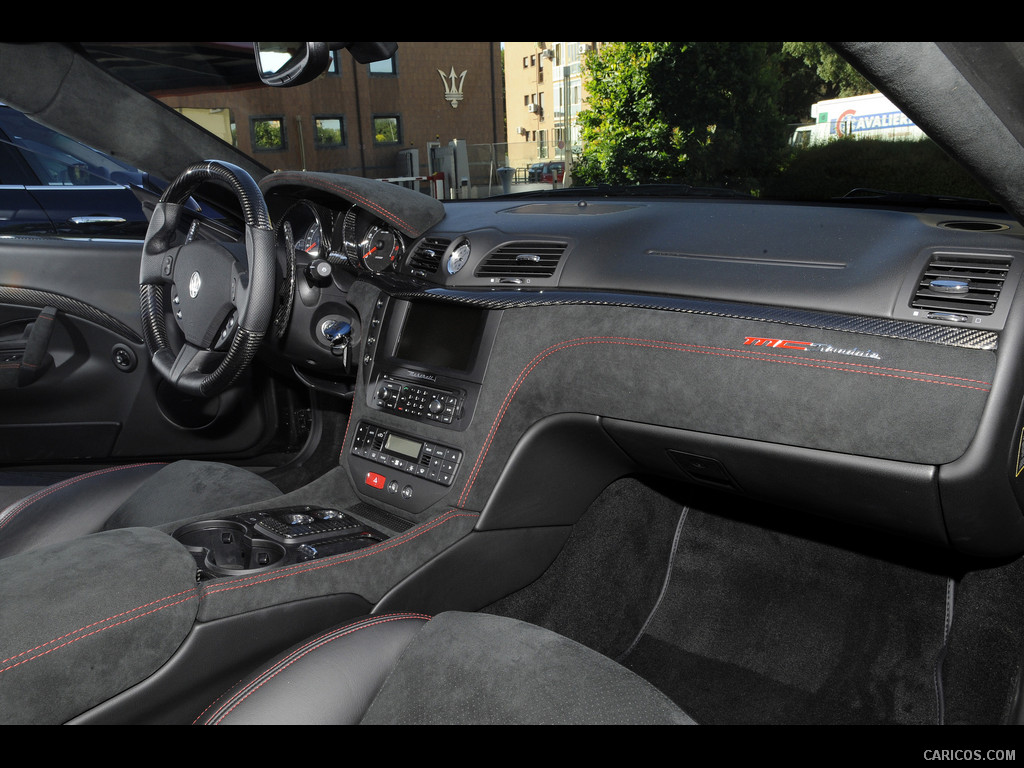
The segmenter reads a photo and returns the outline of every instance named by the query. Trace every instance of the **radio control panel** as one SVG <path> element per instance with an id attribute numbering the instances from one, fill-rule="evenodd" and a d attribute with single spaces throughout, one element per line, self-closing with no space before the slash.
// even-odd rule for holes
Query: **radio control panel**
<path id="1" fill-rule="evenodd" d="M 384 373 L 380 378 L 372 395 L 372 405 L 379 409 L 417 420 L 449 425 L 461 417 L 466 393 L 401 380 Z"/>

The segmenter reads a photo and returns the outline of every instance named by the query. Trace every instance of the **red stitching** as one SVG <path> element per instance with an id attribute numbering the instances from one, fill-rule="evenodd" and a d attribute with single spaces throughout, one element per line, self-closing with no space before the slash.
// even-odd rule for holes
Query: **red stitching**
<path id="1" fill-rule="evenodd" d="M 353 394 L 353 399 L 349 414 L 340 454 L 339 457 L 339 462 L 343 461 L 346 453 L 347 438 L 351 425 L 355 409 L 355 397 Z"/>
<path id="2" fill-rule="evenodd" d="M 273 665 L 253 676 L 249 682 L 243 684 L 207 721 L 207 725 L 217 724 L 229 715 L 248 698 L 253 695 L 264 685 L 305 656 L 329 643 L 364 629 L 396 621 L 412 619 L 429 621 L 432 617 L 425 614 L 410 613 L 387 615 L 359 620 L 352 624 L 332 630 L 307 641 Z M 198 722 L 209 709 L 218 703 L 215 701 L 202 712 L 193 723 Z"/>
<path id="3" fill-rule="evenodd" d="M 112 472 L 147 466 L 159 465 L 163 462 L 146 462 L 98 470 L 71 478 L 41 490 L 6 509 L 2 514 L 3 518 L 0 522 L 0 530 L 4 527 L 17 515 L 29 506 L 51 494 L 61 490 L 82 480 Z"/>
<path id="4" fill-rule="evenodd" d="M 398 223 L 407 228 L 410 232 L 418 234 L 419 231 L 392 212 L 382 206 L 376 200 L 368 199 L 348 188 L 337 184 L 331 183 L 321 179 L 315 179 L 315 183 L 323 188 L 331 189 L 352 197 L 360 202 L 366 207 L 377 211 L 386 217 Z M 281 176 L 290 177 L 294 176 L 307 184 L 309 180 L 298 176 L 294 174 L 279 174 Z"/>
<path id="5" fill-rule="evenodd" d="M 207 596 L 266 583 L 280 579 L 352 562 L 384 552 L 394 547 L 402 545 L 433 529 L 446 522 L 458 517 L 479 517 L 477 513 L 468 513 L 451 511 L 406 533 L 350 554 L 330 557 L 309 563 L 283 567 L 267 574 L 258 574 L 240 578 L 233 582 L 223 582 L 215 589 L 209 589 L 205 594 Z"/>
<path id="6" fill-rule="evenodd" d="M 197 594 L 193 593 L 183 599 L 160 606 L 141 614 L 127 618 L 99 628 L 30 657 L 14 663 L 0 669 L 1 673 L 42 657 L 99 633 L 153 614 L 168 608 L 176 606 L 197 598 Z M 90 628 L 99 626 L 105 622 L 127 615 L 189 592 L 185 591 L 152 602 L 82 627 L 67 634 L 6 659 L 2 663 L 15 659 L 51 644 L 62 640 Z"/>
<path id="7" fill-rule="evenodd" d="M 536 355 L 520 372 L 506 396 L 490 429 L 457 504 L 462 507 L 466 502 L 499 427 L 512 401 L 525 380 L 542 361 L 555 353 L 576 347 L 594 344 L 618 344 L 726 357 L 757 362 L 792 365 L 846 373 L 877 376 L 989 392 L 988 388 L 960 384 L 956 381 L 975 381 L 946 375 L 903 371 L 939 379 L 946 378 L 954 381 L 931 380 L 885 372 L 902 370 L 881 368 L 860 363 L 837 361 L 835 365 L 826 365 L 819 362 L 798 362 L 815 359 L 783 355 L 777 355 L 757 350 L 743 350 L 687 344 L 682 342 L 634 339 L 623 337 L 584 337 L 577 339 L 565 340 L 550 346 Z M 873 367 L 877 370 L 859 370 Z M 976 381 L 982 385 L 990 382 Z"/>

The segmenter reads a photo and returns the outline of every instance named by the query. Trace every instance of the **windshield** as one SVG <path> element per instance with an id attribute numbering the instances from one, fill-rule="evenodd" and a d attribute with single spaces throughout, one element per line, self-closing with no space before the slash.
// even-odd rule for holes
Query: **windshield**
<path id="1" fill-rule="evenodd" d="M 391 59 L 362 65 L 344 51 L 334 52 L 325 74 L 297 88 L 237 88 L 237 84 L 176 87 L 153 77 L 145 82 L 149 93 L 270 169 L 321 171 L 387 180 L 447 200 L 608 185 L 618 188 L 657 184 L 659 193 L 749 195 L 757 198 L 814 201 L 912 194 L 987 200 L 987 192 L 926 137 L 922 130 L 824 43 L 796 42 L 401 42 Z"/>

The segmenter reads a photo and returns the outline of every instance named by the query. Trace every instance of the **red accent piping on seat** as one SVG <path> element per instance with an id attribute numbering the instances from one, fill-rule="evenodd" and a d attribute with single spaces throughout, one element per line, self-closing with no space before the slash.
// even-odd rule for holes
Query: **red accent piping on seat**
<path id="1" fill-rule="evenodd" d="M 198 597 L 196 590 L 192 589 L 167 596 L 105 618 L 84 626 L 1 661 L 0 674 L 16 667 L 42 657 L 99 633 L 153 614 L 170 607 L 182 604 Z M 151 609 L 137 615 L 130 615 L 145 609 Z M 175 600 L 183 595 L 188 595 L 184 598 Z M 35 654 L 25 658 L 21 658 L 29 654 Z M 170 600 L 175 601 L 160 605 Z"/>
<path id="2" fill-rule="evenodd" d="M 163 465 L 165 462 L 144 462 L 98 470 L 80 475 L 47 487 L 8 507 L 0 513 L 0 531 L 18 514 L 30 505 L 54 493 L 64 489 L 80 481 L 97 476 L 113 472 L 147 466 Z"/>
<path id="3" fill-rule="evenodd" d="M 414 613 L 387 614 L 359 619 L 347 625 L 333 629 L 307 641 L 286 656 L 280 659 L 271 666 L 253 675 L 252 679 L 239 686 L 202 725 L 217 725 L 233 711 L 268 682 L 304 657 L 334 641 L 364 629 L 396 621 L 413 619 L 429 621 L 432 617 L 426 614 Z M 207 712 L 221 701 L 219 697 L 207 707 L 192 723 L 197 725 Z"/>

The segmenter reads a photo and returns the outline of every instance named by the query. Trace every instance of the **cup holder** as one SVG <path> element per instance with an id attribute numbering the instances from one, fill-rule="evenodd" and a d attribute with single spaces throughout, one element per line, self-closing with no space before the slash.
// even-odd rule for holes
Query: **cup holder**
<path id="1" fill-rule="evenodd" d="M 286 554 L 285 548 L 276 542 L 250 537 L 246 525 L 239 522 L 220 520 L 208 520 L 189 524 L 177 530 L 174 535 L 195 557 L 200 567 L 215 575 L 242 575 L 259 571 L 272 566 L 282 560 Z"/>

